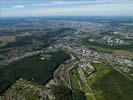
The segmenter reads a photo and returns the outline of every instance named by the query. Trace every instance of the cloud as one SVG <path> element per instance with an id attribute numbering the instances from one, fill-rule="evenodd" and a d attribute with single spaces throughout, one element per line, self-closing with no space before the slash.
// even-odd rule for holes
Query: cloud
<path id="1" fill-rule="evenodd" d="M 25 8 L 25 6 L 23 5 L 17 5 L 13 6 L 13 8 Z"/>

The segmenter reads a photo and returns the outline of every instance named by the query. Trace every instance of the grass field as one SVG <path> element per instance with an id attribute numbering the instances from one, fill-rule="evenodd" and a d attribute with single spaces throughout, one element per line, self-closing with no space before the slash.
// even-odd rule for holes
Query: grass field
<path id="1" fill-rule="evenodd" d="M 95 50 L 101 52 L 112 53 L 114 51 L 112 49 L 104 47 L 103 45 L 101 46 L 100 44 L 92 42 L 90 42 L 86 39 L 84 39 L 81 41 L 81 45 L 83 45 L 90 49 Z"/>
<path id="2" fill-rule="evenodd" d="M 91 89 L 88 88 L 88 84 L 85 82 L 83 82 L 82 89 L 85 93 L 88 93 L 92 92 Z"/>
<path id="3" fill-rule="evenodd" d="M 93 42 L 89 42 L 87 39 L 83 39 L 81 42 L 81 45 L 83 45 L 93 50 L 95 50 L 101 52 L 110 53 L 117 52 L 113 50 L 123 50 L 122 53 L 123 51 L 125 55 L 129 55 L 129 52 L 131 52 L 132 54 L 133 50 L 133 42 L 130 43 L 132 44 L 126 45 L 112 45 L 114 46 L 110 45 L 97 43 Z"/>
<path id="4" fill-rule="evenodd" d="M 73 92 L 73 96 L 74 100 L 78 100 L 76 99 L 81 100 L 95 100 L 94 97 L 94 96 L 90 88 L 89 87 L 89 86 L 86 81 L 81 81 L 80 78 L 79 74 L 77 69 L 76 68 L 72 70 L 71 69 L 70 76 L 71 80 L 71 84 Z"/>
<path id="5" fill-rule="evenodd" d="M 16 41 L 16 37 L 14 36 L 0 36 L 0 41 L 5 42 L 15 42 Z"/>
<path id="6" fill-rule="evenodd" d="M 75 69 L 73 69 L 70 73 L 71 83 L 72 89 L 80 90 L 80 87 L 78 82 L 79 78 L 78 75 L 78 71 Z"/>
<path id="7" fill-rule="evenodd" d="M 82 90 L 85 94 L 86 98 L 86 100 L 95 100 L 95 97 L 92 91 L 87 82 L 88 81 L 84 81 L 82 86 Z"/>
<path id="8" fill-rule="evenodd" d="M 91 44 L 87 44 L 89 45 L 86 44 L 86 46 L 91 49 L 94 50 L 98 51 L 99 52 L 111 53 L 112 54 L 115 56 L 122 56 L 129 57 L 133 57 L 133 51 L 130 51 L 122 49 L 116 50 L 112 48 L 109 49 L 109 48 L 104 47 Z M 127 46 L 127 48 L 128 48 L 128 47 Z"/>
<path id="9" fill-rule="evenodd" d="M 116 70 L 112 68 L 105 66 L 101 64 L 98 64 L 94 66 L 98 69 L 98 72 L 93 75 L 93 77 L 91 77 L 88 81 L 88 82 L 90 85 L 92 89 L 93 93 L 94 93 L 97 100 L 132 100 L 133 96 L 132 93 L 133 95 L 133 81 L 128 79 L 127 77 Z"/>
<path id="10" fill-rule="evenodd" d="M 75 68 L 71 70 L 70 73 L 70 78 L 72 90 L 72 95 L 74 100 L 86 100 L 85 93 L 81 91 L 79 83 L 79 79 L 78 72 L 76 68 Z"/>
<path id="11" fill-rule="evenodd" d="M 16 79 L 20 78 L 21 77 L 28 80 L 36 82 L 41 84 L 45 84 L 47 81 L 53 77 L 53 73 L 56 68 L 62 63 L 71 57 L 66 53 L 63 51 L 57 51 L 59 52 L 48 53 L 51 55 L 50 59 L 46 60 L 42 60 L 40 59 L 40 55 L 36 55 L 29 57 L 25 58 L 21 60 L 10 64 L 2 67 L 1 69 L 0 67 L 0 93 L 6 89 L 9 87 L 7 86 L 9 86 L 16 81 Z"/>
<path id="12" fill-rule="evenodd" d="M 131 52 L 123 50 L 113 50 L 113 55 L 116 56 L 120 56 L 133 57 L 133 52 Z"/>
<path id="13" fill-rule="evenodd" d="M 95 50 L 100 52 L 111 53 L 113 52 L 113 50 L 105 48 L 99 46 L 93 45 L 88 45 L 87 47 L 90 49 Z"/>

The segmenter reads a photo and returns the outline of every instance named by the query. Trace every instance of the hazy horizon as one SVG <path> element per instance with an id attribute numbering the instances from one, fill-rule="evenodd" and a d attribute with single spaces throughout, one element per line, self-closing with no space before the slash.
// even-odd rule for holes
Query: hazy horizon
<path id="1" fill-rule="evenodd" d="M 43 17 L 54 16 L 133 16 L 133 13 L 131 13 L 133 10 L 133 1 L 129 0 L 108 0 L 87 0 L 83 1 L 75 0 L 38 0 L 30 0 L 26 1 L 18 0 L 1 0 L 0 3 L 1 7 L 0 5 L 1 12 L 0 17 L 40 17 L 45 16 Z"/>

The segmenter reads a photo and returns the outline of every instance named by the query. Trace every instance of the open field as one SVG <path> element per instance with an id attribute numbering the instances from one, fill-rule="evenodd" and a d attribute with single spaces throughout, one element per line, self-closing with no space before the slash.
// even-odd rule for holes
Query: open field
<path id="1" fill-rule="evenodd" d="M 90 49 L 102 52 L 108 53 L 112 53 L 112 50 L 107 48 L 103 48 L 99 46 L 93 45 L 88 45 L 87 47 Z"/>
<path id="2" fill-rule="evenodd" d="M 81 90 L 80 89 L 80 87 L 78 82 L 79 78 L 78 75 L 78 71 L 75 69 L 74 69 L 70 72 L 71 84 L 72 88 L 75 89 Z"/>
<path id="3" fill-rule="evenodd" d="M 15 42 L 16 40 L 16 36 L 0 36 L 0 41 L 5 42 Z"/>
<path id="4" fill-rule="evenodd" d="M 107 48 L 103 47 L 96 43 L 90 42 L 85 39 L 81 41 L 81 45 L 83 45 L 90 49 L 95 50 L 101 52 L 112 53 L 112 50 L 109 48 Z"/>
<path id="5" fill-rule="evenodd" d="M 94 66 L 96 67 L 98 71 L 90 78 L 89 78 L 88 82 L 92 89 L 93 93 L 94 93 L 97 100 L 132 100 L 133 96 L 132 93 L 133 95 L 133 80 L 129 80 L 125 75 L 114 69 L 103 65 L 102 64 L 98 64 Z"/>
<path id="6" fill-rule="evenodd" d="M 72 88 L 72 92 L 73 98 L 75 100 L 82 100 L 80 99 L 85 100 L 86 100 L 86 98 L 84 92 L 81 91 L 79 81 L 78 72 L 76 68 L 75 68 L 70 71 L 70 76 L 71 80 L 70 78 Z"/>
<path id="7" fill-rule="evenodd" d="M 128 55 L 130 51 L 132 54 L 133 50 L 133 43 L 132 43 L 129 45 L 119 45 L 113 46 L 105 44 L 96 43 L 94 42 L 90 42 L 86 39 L 84 39 L 81 41 L 81 45 L 84 45 L 89 48 L 93 50 L 94 50 L 107 53 L 113 53 L 114 50 L 117 50 L 115 51 L 120 50 L 124 50 L 122 51 L 126 54 L 124 55 Z"/>
<path id="8" fill-rule="evenodd" d="M 123 50 L 114 50 L 113 53 L 114 56 L 122 56 L 133 57 L 133 52 L 131 52 Z"/>
<path id="9" fill-rule="evenodd" d="M 19 78 L 22 77 L 22 78 L 36 82 L 40 84 L 44 84 L 50 79 L 53 77 L 53 73 L 58 66 L 65 61 L 71 57 L 66 53 L 63 51 L 59 51 L 57 52 L 49 53 L 49 55 L 51 55 L 50 59 L 46 60 L 42 60 L 40 59 L 40 55 L 35 55 L 30 57 L 24 58 L 21 60 L 2 67 L 1 69 L 0 67 L 0 93 L 6 89 Z"/>
<path id="10" fill-rule="evenodd" d="M 79 74 L 77 70 L 77 68 L 73 69 L 72 69 L 70 73 L 71 83 L 73 94 L 73 96 L 74 100 L 95 100 L 94 95 L 91 90 L 89 86 L 86 81 L 85 79 L 85 81 L 81 81 Z"/>
<path id="11" fill-rule="evenodd" d="M 86 80 L 85 81 L 81 83 L 84 84 L 82 86 L 82 90 L 85 94 L 86 96 L 86 100 L 95 100 L 95 98 L 94 94 L 91 89 Z"/>

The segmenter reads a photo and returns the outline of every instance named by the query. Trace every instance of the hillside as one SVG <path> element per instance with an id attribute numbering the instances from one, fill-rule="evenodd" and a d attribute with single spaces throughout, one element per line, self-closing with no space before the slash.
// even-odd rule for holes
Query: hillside
<path id="1" fill-rule="evenodd" d="M 22 59 L 22 60 L 15 62 L 1 68 L 0 69 L 0 93 L 2 93 L 2 91 L 6 90 L 8 86 L 9 86 L 16 81 L 16 79 L 20 78 L 20 77 L 24 78 L 28 80 L 31 80 L 40 84 L 44 84 L 50 79 L 53 77 L 53 73 L 58 66 L 65 61 L 71 57 L 66 53 L 63 51 L 59 51 L 57 52 L 47 53 L 50 55 L 51 55 L 49 59 L 44 59 L 42 60 L 40 55 L 36 55 Z"/>
<path id="2" fill-rule="evenodd" d="M 133 96 L 132 93 L 133 95 L 133 81 L 132 79 L 128 79 L 128 77 L 116 70 L 112 68 L 107 67 L 99 65 L 96 65 L 96 67 L 98 70 L 98 71 L 94 76 L 89 79 L 89 81 L 88 81 L 95 95 L 97 100 L 132 100 Z"/>

